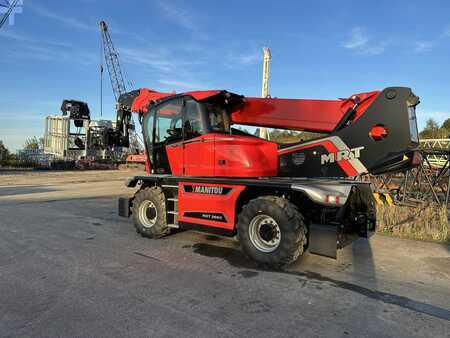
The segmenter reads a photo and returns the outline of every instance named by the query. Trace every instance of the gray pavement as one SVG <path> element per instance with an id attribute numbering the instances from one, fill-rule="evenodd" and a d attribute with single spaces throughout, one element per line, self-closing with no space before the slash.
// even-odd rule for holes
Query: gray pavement
<path id="1" fill-rule="evenodd" d="M 450 337 L 450 247 L 446 245 L 397 239 L 377 235 L 368 240 L 360 240 L 341 251 L 337 260 L 306 254 L 285 272 L 262 271 L 241 255 L 236 240 L 193 232 L 179 232 L 159 240 L 151 240 L 140 237 L 134 232 L 131 222 L 116 216 L 116 196 L 125 192 L 122 180 L 127 173 L 90 174 L 81 178 L 77 173 L 55 178 L 49 172 L 46 177 L 37 175 L 0 179 L 0 337 L 132 336 L 169 336 L 209 337 L 213 336 L 380 337 Z"/>

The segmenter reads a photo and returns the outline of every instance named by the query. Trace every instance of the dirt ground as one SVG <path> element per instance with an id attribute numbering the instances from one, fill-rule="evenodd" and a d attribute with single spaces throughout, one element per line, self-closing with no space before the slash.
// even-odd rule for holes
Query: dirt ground
<path id="1" fill-rule="evenodd" d="M 335 260 L 306 253 L 285 272 L 264 271 L 242 256 L 236 240 L 191 231 L 177 232 L 159 240 L 148 240 L 137 235 L 130 220 L 117 217 L 117 196 L 134 192 L 124 187 L 125 178 L 142 172 L 130 171 L 88 171 L 84 172 L 46 172 L 4 173 L 0 175 L 0 337 L 23 336 L 183 336 L 194 337 L 227 336 L 298 336 L 331 337 L 359 336 L 372 337 L 450 337 L 450 245 L 407 240 L 374 234 L 369 240 L 361 239 L 341 251 Z"/>

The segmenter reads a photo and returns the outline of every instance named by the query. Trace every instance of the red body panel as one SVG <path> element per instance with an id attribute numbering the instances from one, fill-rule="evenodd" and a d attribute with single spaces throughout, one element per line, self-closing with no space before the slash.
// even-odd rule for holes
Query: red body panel
<path id="1" fill-rule="evenodd" d="M 206 134 L 190 140 L 186 141 L 184 145 L 184 169 L 185 167 L 184 175 L 189 176 L 214 176 L 214 134 Z"/>
<path id="2" fill-rule="evenodd" d="M 137 112 L 146 113 L 148 110 L 148 105 L 153 102 L 172 96 L 180 95 L 174 92 L 170 93 L 164 93 L 155 91 L 150 89 L 143 88 L 139 90 L 139 94 L 134 100 L 131 107 L 131 112 Z M 210 97 L 216 95 L 222 91 L 220 90 L 210 90 L 206 91 L 192 91 L 181 94 L 191 96 L 195 99 L 199 101 Z"/>
<path id="3" fill-rule="evenodd" d="M 166 146 L 169 161 L 172 174 L 179 176 L 193 176 L 240 177 L 277 176 L 278 172 L 278 147 L 276 143 L 250 136 L 233 135 L 223 134 L 206 134 L 187 141 L 183 143 L 178 143 Z"/>
<path id="4" fill-rule="evenodd" d="M 301 129 L 313 131 L 332 131 L 344 113 L 340 110 L 342 102 L 329 100 L 325 101 L 313 100 L 277 99 L 251 98 L 247 98 L 243 107 L 232 113 L 232 121 L 238 124 L 262 126 L 274 128 L 293 129 Z"/>
<path id="5" fill-rule="evenodd" d="M 278 172 L 278 147 L 276 143 L 267 141 L 259 138 L 247 136 L 233 135 L 215 134 L 215 165 L 214 176 L 233 177 L 244 177 L 277 176 Z"/>
<path id="6" fill-rule="evenodd" d="M 166 145 L 166 150 L 172 174 L 178 176 L 183 176 L 184 154 L 183 147 L 182 143 L 177 143 L 167 146 Z"/>
<path id="7" fill-rule="evenodd" d="M 322 132 L 331 132 L 335 128 L 346 112 L 353 105 L 353 101 L 349 99 L 345 100 L 317 100 L 295 99 L 259 98 L 250 97 L 245 99 L 244 105 L 235 110 L 232 114 L 232 119 L 233 123 L 239 124 L 259 126 L 274 128 L 304 130 Z M 380 92 L 376 91 L 367 93 L 357 94 L 361 101 L 355 117 L 357 119 L 376 98 Z"/>
<path id="8" fill-rule="evenodd" d="M 145 166 L 146 174 L 149 175 L 151 174 L 151 165 L 149 160 L 147 156 L 146 159 Z"/>
<path id="9" fill-rule="evenodd" d="M 139 95 L 135 98 L 131 106 L 131 111 L 134 112 L 140 112 L 145 113 L 148 111 L 148 107 L 149 103 L 165 98 L 171 96 L 176 95 L 173 93 L 162 93 L 158 92 L 148 89 L 140 89 Z"/>
<path id="10" fill-rule="evenodd" d="M 183 95 L 185 95 L 193 97 L 195 100 L 200 101 L 209 98 L 218 94 L 222 92 L 222 90 L 206 90 L 202 91 L 192 91 L 183 93 Z"/>
<path id="11" fill-rule="evenodd" d="M 233 230 L 235 226 L 235 208 L 236 202 L 240 194 L 245 188 L 245 186 L 235 185 L 225 185 L 209 184 L 185 182 L 179 182 L 178 199 L 178 221 L 198 224 L 220 228 L 229 230 Z M 222 194 L 211 194 L 191 192 L 186 192 L 185 185 L 194 187 L 198 186 L 207 187 L 219 187 L 229 189 L 228 193 Z M 205 215 L 211 215 L 214 214 L 220 214 L 224 216 L 223 221 L 218 221 L 210 219 L 206 219 Z M 198 213 L 198 217 L 186 217 L 185 213 Z"/>

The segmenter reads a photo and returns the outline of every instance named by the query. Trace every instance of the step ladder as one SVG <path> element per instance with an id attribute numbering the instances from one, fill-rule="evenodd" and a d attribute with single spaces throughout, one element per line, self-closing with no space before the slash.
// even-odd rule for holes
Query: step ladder
<path id="1" fill-rule="evenodd" d="M 175 229 L 179 228 L 178 221 L 178 185 L 162 185 L 162 188 L 171 192 L 171 196 L 176 196 L 174 197 L 168 197 L 166 200 L 167 220 L 167 224 L 169 228 L 175 228 Z"/>

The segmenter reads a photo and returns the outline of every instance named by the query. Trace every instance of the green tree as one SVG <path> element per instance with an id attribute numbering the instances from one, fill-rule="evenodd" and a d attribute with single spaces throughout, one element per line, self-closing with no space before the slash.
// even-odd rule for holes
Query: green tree
<path id="1" fill-rule="evenodd" d="M 26 139 L 23 147 L 26 150 L 37 150 L 41 148 L 42 148 L 43 142 L 43 138 L 39 139 L 35 136 L 34 136 Z"/>
<path id="2" fill-rule="evenodd" d="M 7 161 L 9 157 L 9 151 L 4 144 L 3 141 L 0 140 L 0 163 L 3 162 Z"/>
<path id="3" fill-rule="evenodd" d="M 442 125 L 441 128 L 446 129 L 450 134 L 450 118 L 449 118 L 445 120 Z"/>
<path id="4" fill-rule="evenodd" d="M 440 138 L 444 138 L 448 136 L 445 129 L 444 128 L 440 128 L 439 125 L 434 119 L 431 118 L 426 121 L 426 125 L 424 129 L 420 132 L 420 138 L 429 139 Z"/>

